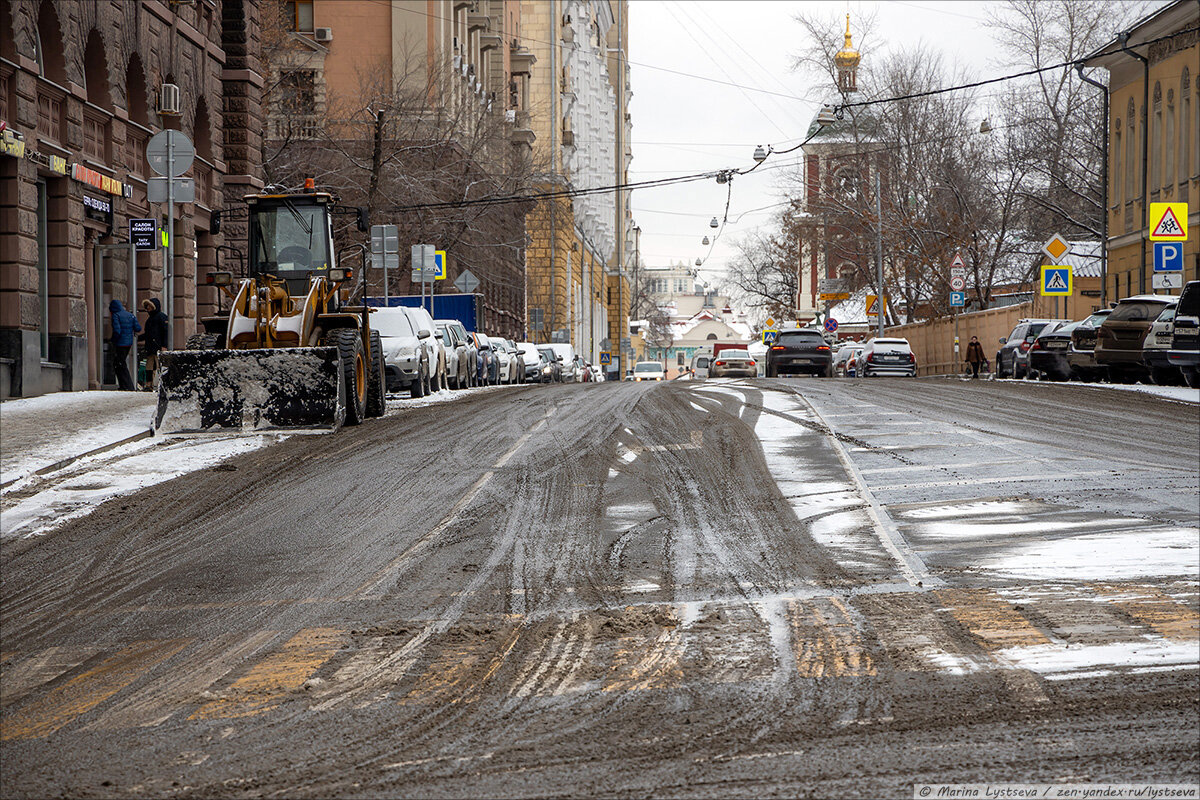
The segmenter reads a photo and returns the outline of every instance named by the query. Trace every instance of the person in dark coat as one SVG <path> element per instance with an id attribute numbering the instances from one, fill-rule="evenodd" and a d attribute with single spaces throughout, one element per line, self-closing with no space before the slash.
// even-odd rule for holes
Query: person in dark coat
<path id="1" fill-rule="evenodd" d="M 134 341 L 134 334 L 141 331 L 141 326 L 134 314 L 125 309 L 122 303 L 114 298 L 110 303 L 112 330 L 113 365 L 119 389 L 123 391 L 134 391 L 135 387 L 127 365 L 128 355 Z"/>
<path id="2" fill-rule="evenodd" d="M 157 369 L 157 355 L 159 351 L 166 348 L 168 336 L 168 318 L 161 309 L 160 301 L 156 297 L 142 301 L 142 309 L 148 314 L 144 334 L 138 339 L 146 356 L 146 375 L 144 387 L 146 391 L 152 391 L 154 383 L 154 374 Z"/>
<path id="3" fill-rule="evenodd" d="M 978 378 L 980 367 L 986 360 L 981 343 L 978 340 L 977 336 L 972 336 L 966 352 L 966 360 L 972 370 L 972 378 Z"/>

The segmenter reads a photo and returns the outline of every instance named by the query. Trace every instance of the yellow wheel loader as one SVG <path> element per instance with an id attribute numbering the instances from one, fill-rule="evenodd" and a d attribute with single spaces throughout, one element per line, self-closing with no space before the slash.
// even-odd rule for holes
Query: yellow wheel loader
<path id="1" fill-rule="evenodd" d="M 349 306 L 352 272 L 336 265 L 330 216 L 337 210 L 333 195 L 309 189 L 302 193 L 247 195 L 248 207 L 248 277 L 235 279 L 231 272 L 211 272 L 207 279 L 231 301 L 227 313 L 201 319 L 205 331 L 188 338 L 187 349 L 161 353 L 162 370 L 154 428 L 162 433 L 185 433 L 232 429 L 339 428 L 385 413 L 384 363 L 380 335 L 370 327 L 366 305 Z M 366 229 L 364 214 L 359 210 L 359 229 Z"/>

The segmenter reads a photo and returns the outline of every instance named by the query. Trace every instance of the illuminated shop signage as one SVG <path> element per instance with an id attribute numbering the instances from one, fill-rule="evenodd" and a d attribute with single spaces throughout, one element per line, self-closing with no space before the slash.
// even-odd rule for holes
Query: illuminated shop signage
<path id="1" fill-rule="evenodd" d="M 19 158 L 24 156 L 26 146 L 24 140 L 18 137 L 17 133 L 6 128 L 4 128 L 0 135 L 0 152 L 10 156 Z M 4 125 L 1 121 L 0 125 Z"/>
<path id="2" fill-rule="evenodd" d="M 71 174 L 72 178 L 109 194 L 120 196 L 126 196 L 126 187 L 122 182 L 79 164 L 73 164 Z"/>

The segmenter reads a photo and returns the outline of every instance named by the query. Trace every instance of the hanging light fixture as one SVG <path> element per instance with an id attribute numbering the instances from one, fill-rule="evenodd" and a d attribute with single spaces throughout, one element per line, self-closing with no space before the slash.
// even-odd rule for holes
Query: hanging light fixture
<path id="1" fill-rule="evenodd" d="M 695 265 L 698 267 L 702 266 L 702 262 L 701 258 L 697 257 L 695 261 Z"/>
<path id="2" fill-rule="evenodd" d="M 757 163 L 761 163 L 766 160 L 768 153 L 761 145 L 758 145 L 755 150 L 753 156 L 753 160 Z"/>
<path id="3" fill-rule="evenodd" d="M 709 223 L 710 227 L 715 229 L 719 227 L 720 224 L 717 217 L 714 216 Z"/>
<path id="4" fill-rule="evenodd" d="M 702 245 L 706 246 L 710 244 L 710 240 L 708 236 L 704 236 L 702 240 Z"/>
<path id="5" fill-rule="evenodd" d="M 819 125 L 824 126 L 833 125 L 837 118 L 834 107 L 831 105 L 824 105 L 821 109 L 817 117 L 817 121 Z"/>
<path id="6" fill-rule="evenodd" d="M 990 119 L 986 119 L 980 124 L 979 132 L 982 134 L 990 133 L 992 131 L 992 127 L 990 123 Z"/>

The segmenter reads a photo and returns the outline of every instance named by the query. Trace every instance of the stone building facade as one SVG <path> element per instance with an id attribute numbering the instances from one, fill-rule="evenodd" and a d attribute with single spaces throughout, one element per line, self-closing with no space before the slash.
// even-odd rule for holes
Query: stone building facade
<path id="1" fill-rule="evenodd" d="M 223 237 L 210 232 L 210 213 L 258 183 L 261 78 L 255 58 L 257 5 L 249 0 L 139 1 L 5 0 L 0 6 L 0 120 L 4 128 L 0 159 L 0 375 L 5 395 L 32 396 L 48 392 L 106 387 L 113 383 L 107 349 L 110 299 L 134 308 L 146 297 L 164 298 L 164 253 L 160 250 L 129 255 L 129 218 L 165 220 L 166 204 L 148 202 L 147 140 L 165 127 L 180 130 L 195 143 L 196 159 L 186 175 L 195 181 L 195 202 L 174 205 L 175 241 L 171 243 L 174 273 L 172 334 L 177 344 L 195 330 L 198 311 L 212 302 L 209 288 L 197 293 L 197 276 L 215 264 Z M 163 84 L 179 86 L 178 112 L 161 106 Z"/>
<path id="2" fill-rule="evenodd" d="M 544 193 L 561 193 L 625 183 L 630 156 L 628 102 L 630 95 L 627 57 L 629 3 L 624 0 L 524 0 L 522 13 L 524 41 L 538 61 L 530 82 L 531 127 L 536 136 L 535 161 L 543 170 L 539 188 Z M 568 194 L 541 201 L 528 218 L 530 246 L 527 256 L 530 335 L 533 342 L 567 341 L 595 365 L 604 351 L 618 357 L 619 339 L 627 336 L 629 293 L 625 271 L 632 262 L 632 230 L 627 197 L 616 191 L 572 197 Z"/>
<path id="3" fill-rule="evenodd" d="M 1200 279 L 1200 134 L 1200 37 L 1195 30 L 1198 12 L 1194 0 L 1178 0 L 1134 24 L 1125 43 L 1117 38 L 1088 59 L 1088 66 L 1104 67 L 1109 73 L 1109 110 L 1107 210 L 1108 256 L 1105 296 L 1109 302 L 1128 296 L 1158 291 L 1153 288 L 1153 243 L 1148 239 L 1149 203 L 1187 203 L 1189 227 L 1184 249 L 1183 281 Z"/>

